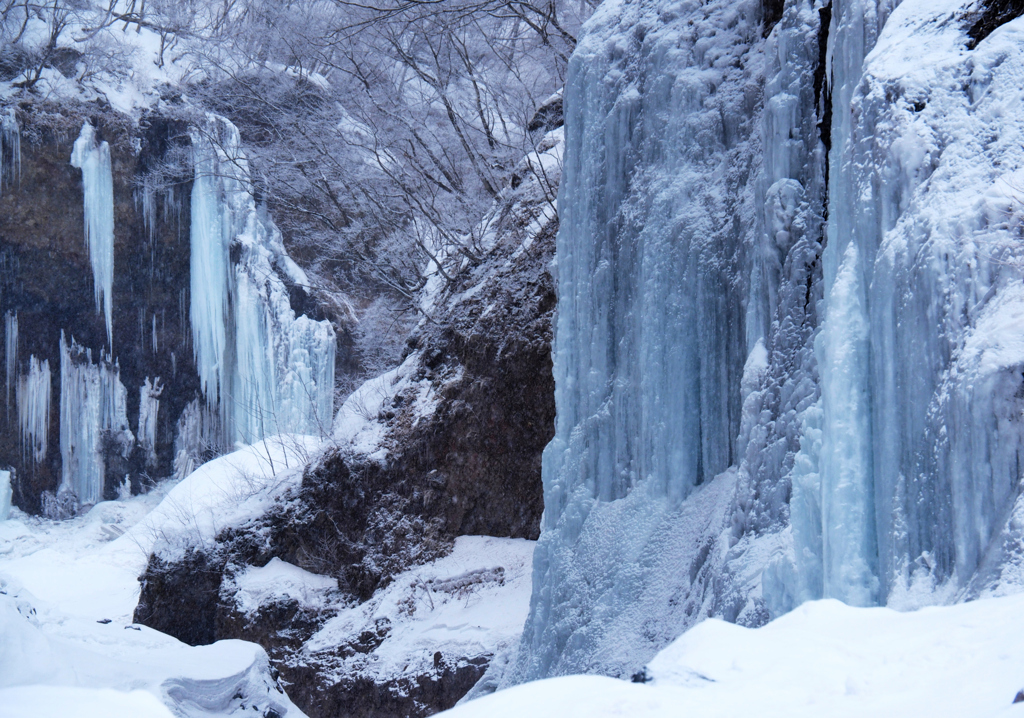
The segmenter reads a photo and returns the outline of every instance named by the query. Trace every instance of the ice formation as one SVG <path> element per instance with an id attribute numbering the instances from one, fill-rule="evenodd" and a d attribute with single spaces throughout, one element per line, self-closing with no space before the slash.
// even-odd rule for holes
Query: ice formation
<path id="1" fill-rule="evenodd" d="M 128 426 L 126 389 L 121 382 L 119 366 L 107 355 L 101 355 L 97 364 L 93 363 L 91 349 L 82 348 L 72 339 L 69 344 L 61 333 L 60 444 L 62 463 L 62 480 L 59 491 L 73 493 L 81 505 L 93 504 L 102 499 L 104 488 L 105 466 L 105 452 L 117 452 L 126 458 L 133 448 L 135 439 Z"/>
<path id="2" fill-rule="evenodd" d="M 156 447 L 158 426 L 157 422 L 160 403 L 159 398 L 163 390 L 159 376 L 151 381 L 148 376 L 140 390 L 140 401 L 137 437 L 145 454 L 147 467 L 154 468 L 157 463 Z"/>
<path id="3" fill-rule="evenodd" d="M 10 107 L 0 113 L 0 194 L 4 186 L 20 180 L 21 170 L 20 127 L 17 118 L 15 108 Z"/>
<path id="4" fill-rule="evenodd" d="M 12 390 L 16 390 L 16 385 L 18 370 L 18 319 L 17 312 L 9 311 L 5 315 L 5 365 L 6 387 L 6 404 L 9 411 Z"/>
<path id="5" fill-rule="evenodd" d="M 32 354 L 29 361 L 27 374 L 18 378 L 17 401 L 23 460 L 27 464 L 31 463 L 37 465 L 45 460 L 48 448 L 52 381 L 51 372 L 48 360 L 40 360 Z"/>
<path id="6" fill-rule="evenodd" d="M 714 0 L 701 4 L 605 2 L 587 25 L 570 65 L 565 101 L 567 145 L 557 252 L 559 299 L 555 343 L 556 435 L 544 454 L 545 515 L 535 559 L 534 596 L 518 657 L 504 683 L 570 672 L 602 672 L 626 676 L 671 639 L 708 615 L 755 626 L 809 599 L 833 596 L 851 604 L 908 607 L 1024 587 L 1024 508 L 1019 504 L 1024 304 L 1019 236 L 1024 218 L 1024 132 L 1012 118 L 1024 116 L 1024 18 L 1008 21 L 974 46 L 967 36 L 982 8 L 957 1 L 789 0 L 772 26 L 761 3 Z"/>
<path id="7" fill-rule="evenodd" d="M 218 407 L 226 441 L 250 443 L 265 436 L 285 432 L 325 435 L 333 416 L 333 390 L 335 335 L 329 322 L 294 316 L 286 288 L 275 269 L 292 267 L 275 224 L 254 203 L 247 164 L 236 127 L 223 118 L 210 115 L 204 125 L 192 128 L 195 175 L 192 196 L 191 260 L 191 319 L 194 353 L 206 403 Z"/>
<path id="8" fill-rule="evenodd" d="M 7 520 L 10 514 L 13 492 L 11 484 L 11 471 L 7 470 L 0 470 L 0 522 Z"/>
<path id="9" fill-rule="evenodd" d="M 94 281 L 94 292 L 97 312 L 102 312 L 105 319 L 108 343 L 108 347 L 112 348 L 112 294 L 114 255 L 114 203 L 110 150 L 107 142 L 96 143 L 96 129 L 87 121 L 83 125 L 79 138 L 75 141 L 70 164 L 82 170 L 83 180 L 85 235 Z"/>

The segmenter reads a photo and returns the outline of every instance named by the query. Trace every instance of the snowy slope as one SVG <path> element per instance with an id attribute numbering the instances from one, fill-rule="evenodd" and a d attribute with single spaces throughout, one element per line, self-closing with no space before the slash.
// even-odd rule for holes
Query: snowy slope
<path id="1" fill-rule="evenodd" d="M 303 437 L 280 437 L 209 462 L 177 485 L 162 484 L 155 492 L 120 501 L 99 503 L 83 516 L 58 523 L 18 512 L 0 524 L 0 716 L 61 716 L 74 703 L 76 715 L 168 715 L 167 708 L 180 716 L 215 716 L 252 708 L 292 716 L 301 716 L 272 677 L 267 654 L 257 645 L 240 641 L 222 641 L 209 646 L 191 647 L 161 633 L 131 623 L 139 592 L 138 580 L 154 547 L 166 555 L 212 540 L 216 532 L 260 513 L 300 476 L 298 469 L 317 441 Z"/>
<path id="2" fill-rule="evenodd" d="M 930 716 L 936 718 L 1018 717 L 1024 715 L 1024 705 L 1011 704 L 1024 683 L 1024 624 L 1019 620 L 1024 608 L 1024 597 L 1016 596 L 945 607 L 932 607 L 904 614 L 887 608 L 854 608 L 833 600 L 811 602 L 757 630 L 711 619 L 695 627 L 656 656 L 646 668 L 646 685 L 595 676 L 570 676 L 523 684 L 460 706 L 440 715 L 458 718 L 597 716 L 732 718 L 736 716 L 799 718 L 882 716 Z"/>

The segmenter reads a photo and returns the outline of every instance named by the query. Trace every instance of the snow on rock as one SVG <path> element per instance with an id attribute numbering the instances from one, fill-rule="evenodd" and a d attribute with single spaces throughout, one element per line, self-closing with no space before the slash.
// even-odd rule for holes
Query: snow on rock
<path id="1" fill-rule="evenodd" d="M 1024 596 L 1015 596 L 903 613 L 886 608 L 854 608 L 835 600 L 811 601 L 761 628 L 749 629 L 712 618 L 696 626 L 657 655 L 638 678 L 648 682 L 641 684 L 594 676 L 571 676 L 526 683 L 462 705 L 440 715 L 452 718 L 559 717 L 567 715 L 728 718 L 747 715 L 784 718 L 853 717 L 869 715 L 1010 717 L 1024 715 L 1024 707 L 1011 704 L 1024 683 L 1024 626 L 1018 618 L 1024 609 Z"/>
<path id="2" fill-rule="evenodd" d="M 217 458 L 204 464 L 170 490 L 162 502 L 119 541 L 137 544 L 148 554 L 152 550 L 166 560 L 172 560 L 190 549 L 212 547 L 218 534 L 227 527 L 238 526 L 265 513 L 285 492 L 298 486 L 301 480 L 302 470 L 321 443 L 319 438 L 299 435 L 277 435 Z"/>
<path id="3" fill-rule="evenodd" d="M 368 676 L 377 684 L 394 683 L 430 673 L 442 657 L 464 660 L 490 656 L 510 648 L 518 639 L 528 610 L 530 590 L 530 570 L 534 541 L 473 536 L 459 536 L 450 555 L 403 572 L 366 602 L 342 610 L 322 626 L 293 660 L 309 659 L 329 663 L 332 669 L 323 673 L 323 680 L 350 680 Z M 377 636 L 369 650 L 338 650 L 338 646 L 358 646 L 367 631 Z"/>
<path id="4" fill-rule="evenodd" d="M 234 575 L 230 585 L 221 589 L 233 595 L 235 606 L 242 614 L 251 615 L 267 604 L 292 601 L 304 609 L 323 610 L 331 605 L 333 599 L 338 600 L 337 580 L 330 577 L 317 575 L 274 557 L 263 567 L 249 566 Z"/>

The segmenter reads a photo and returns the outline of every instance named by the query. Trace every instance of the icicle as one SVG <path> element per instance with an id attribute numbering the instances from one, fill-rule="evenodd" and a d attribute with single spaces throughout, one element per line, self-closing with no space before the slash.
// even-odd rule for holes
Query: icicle
<path id="1" fill-rule="evenodd" d="M 0 522 L 7 520 L 9 517 L 12 504 L 12 499 L 13 493 L 11 483 L 11 472 L 8 470 L 0 470 Z"/>
<path id="2" fill-rule="evenodd" d="M 5 316 L 6 334 L 5 348 L 6 390 L 6 404 L 9 411 L 11 393 L 12 389 L 16 389 L 15 385 L 18 366 L 18 318 L 17 313 L 8 311 Z"/>
<path id="3" fill-rule="evenodd" d="M 73 339 L 68 345 L 62 331 L 61 354 L 60 439 L 63 475 L 60 493 L 72 491 L 82 505 L 101 501 L 105 470 L 104 453 L 104 438 L 119 445 L 122 456 L 128 457 L 135 439 L 128 427 L 126 407 L 127 393 L 119 377 L 119 367 L 107 356 L 101 357 L 98 365 L 92 363 L 91 351 L 80 346 Z"/>
<path id="4" fill-rule="evenodd" d="M 157 328 L 156 317 L 154 313 L 152 316 L 152 337 L 151 346 L 153 353 L 158 353 L 158 343 Z"/>
<path id="5" fill-rule="evenodd" d="M 137 436 L 145 452 L 147 467 L 154 468 L 157 464 L 156 446 L 157 436 L 157 421 L 160 402 L 159 398 L 163 389 L 158 376 L 152 381 L 147 377 L 144 384 L 140 389 L 140 403 Z"/>
<path id="6" fill-rule="evenodd" d="M 51 398 L 51 372 L 48 360 L 40 360 L 32 355 L 29 362 L 29 372 L 18 379 L 17 399 L 22 452 L 25 462 L 31 461 L 37 466 L 44 461 L 47 453 Z"/>
<path id="7" fill-rule="evenodd" d="M 111 166 L 110 150 L 107 141 L 96 145 L 95 130 L 87 121 L 83 126 L 79 137 L 75 142 L 71 160 L 72 165 L 82 170 L 83 175 L 85 234 L 94 280 L 94 293 L 97 312 L 101 311 L 105 317 L 108 345 L 112 350 L 112 293 L 114 250 L 113 184 Z"/>
<path id="8" fill-rule="evenodd" d="M 0 194 L 5 183 L 10 184 L 16 181 L 20 181 L 21 171 L 20 128 L 14 107 L 9 107 L 0 116 Z"/>

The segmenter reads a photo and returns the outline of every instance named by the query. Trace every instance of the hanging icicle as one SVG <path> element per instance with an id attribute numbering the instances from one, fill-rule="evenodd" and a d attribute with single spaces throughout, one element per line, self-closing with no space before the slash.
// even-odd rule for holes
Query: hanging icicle
<path id="1" fill-rule="evenodd" d="M 96 143 L 95 128 L 87 121 L 83 126 L 79 137 L 75 142 L 71 160 L 71 165 L 82 170 L 83 176 L 85 235 L 93 273 L 96 308 L 105 317 L 108 347 L 112 350 L 112 294 L 114 251 L 114 227 L 113 186 L 110 151 L 108 142 Z"/>

